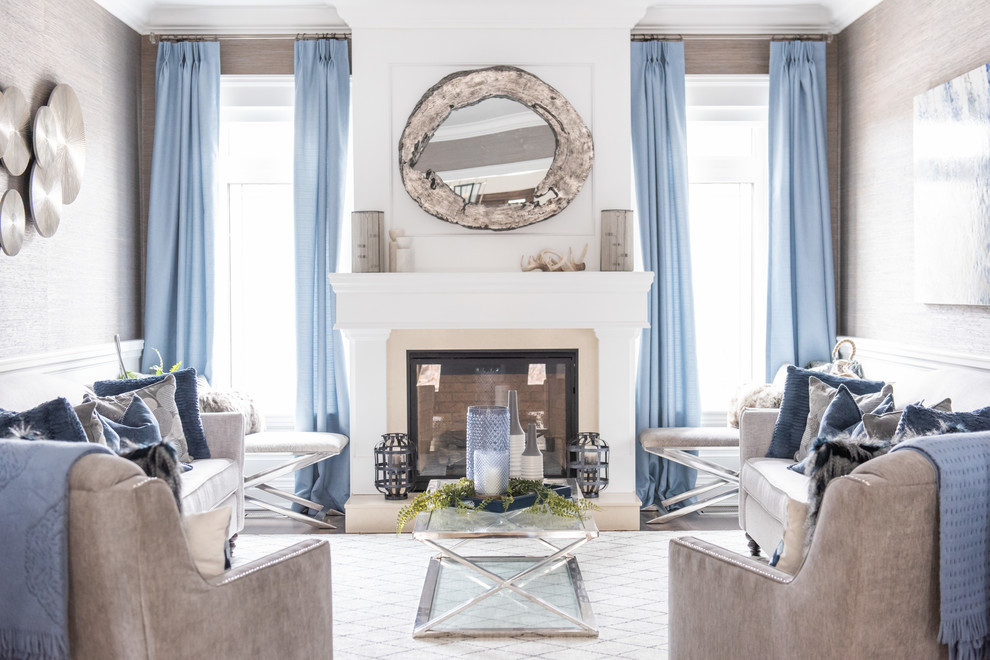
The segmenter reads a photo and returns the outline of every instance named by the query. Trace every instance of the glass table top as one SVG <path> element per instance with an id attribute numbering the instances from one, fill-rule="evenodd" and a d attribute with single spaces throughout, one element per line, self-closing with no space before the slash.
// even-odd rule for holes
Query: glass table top
<path id="1" fill-rule="evenodd" d="M 439 510 L 423 512 L 417 516 L 412 534 L 414 539 L 439 539 L 485 537 L 563 539 L 594 538 L 598 537 L 598 529 L 591 512 L 584 512 L 581 519 L 563 517 L 548 513 L 534 513 L 525 508 L 500 514 L 482 510 L 461 512 L 454 508 Z M 581 494 L 574 479 L 564 480 L 546 480 L 553 483 L 567 483 L 572 488 L 572 498 L 581 499 Z M 431 490 L 440 484 L 439 480 L 430 481 Z"/>

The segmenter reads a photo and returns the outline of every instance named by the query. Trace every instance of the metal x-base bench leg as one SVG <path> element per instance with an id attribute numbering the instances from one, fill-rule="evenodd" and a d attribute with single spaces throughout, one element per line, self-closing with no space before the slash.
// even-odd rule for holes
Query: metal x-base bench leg
<path id="1" fill-rule="evenodd" d="M 276 466 L 246 477 L 244 481 L 245 501 L 304 523 L 323 529 L 337 529 L 333 526 L 322 519 L 329 514 L 341 515 L 337 511 L 324 507 L 320 504 L 274 487 L 269 484 L 273 480 L 339 454 L 348 443 L 348 438 L 340 434 L 315 432 L 264 432 L 245 436 L 245 454 L 294 454 L 293 459 Z M 251 488 L 319 512 L 314 518 L 297 512 L 288 507 L 281 507 L 247 493 Z"/>
<path id="2" fill-rule="evenodd" d="M 713 476 L 717 479 L 715 483 L 693 489 L 662 501 L 660 505 L 667 507 L 690 498 L 708 494 L 707 498 L 699 500 L 693 504 L 674 510 L 653 519 L 647 523 L 664 523 L 726 500 L 736 495 L 739 488 L 739 473 L 689 453 L 689 451 L 714 448 L 739 448 L 739 429 L 726 427 L 670 427 L 643 430 L 638 439 L 646 451 Z"/>

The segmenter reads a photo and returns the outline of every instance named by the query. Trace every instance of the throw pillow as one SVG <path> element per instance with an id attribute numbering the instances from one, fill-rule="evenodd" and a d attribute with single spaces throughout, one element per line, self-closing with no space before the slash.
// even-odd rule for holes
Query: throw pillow
<path id="1" fill-rule="evenodd" d="M 891 442 L 901 419 L 904 410 L 891 410 L 882 414 L 870 413 L 864 414 L 863 422 L 865 430 L 873 443 Z M 951 399 L 946 398 L 929 408 L 946 412 L 951 412 Z M 923 405 L 922 401 L 915 405 Z"/>
<path id="2" fill-rule="evenodd" d="M 183 525 L 190 554 L 200 574 L 207 579 L 220 575 L 225 569 L 228 526 L 230 522 L 232 509 L 228 506 L 205 512 L 183 516 Z"/>
<path id="3" fill-rule="evenodd" d="M 201 412 L 240 412 L 244 418 L 245 434 L 265 432 L 265 419 L 255 404 L 254 400 L 248 395 L 237 391 L 201 390 L 199 394 L 199 404 Z"/>
<path id="4" fill-rule="evenodd" d="M 176 385 L 173 376 L 169 374 L 165 378 L 135 390 L 120 394 L 107 396 L 99 396 L 94 399 L 91 395 L 86 395 L 86 400 L 96 400 L 98 412 L 109 421 L 120 422 L 135 397 L 140 397 L 152 412 L 158 424 L 162 439 L 174 444 L 179 453 L 179 459 L 187 462 L 191 460 L 186 438 L 184 434 L 180 415 L 175 400 Z"/>
<path id="5" fill-rule="evenodd" d="M 990 406 L 970 412 L 946 412 L 913 404 L 905 407 L 891 442 L 895 445 L 906 439 L 916 437 L 961 432 L 973 432 L 990 430 Z"/>
<path id="6" fill-rule="evenodd" d="M 817 450 L 826 442 L 840 440 L 863 444 L 869 443 L 870 439 L 866 432 L 861 418 L 863 414 L 856 397 L 850 393 L 842 384 L 837 390 L 835 397 L 823 415 L 819 435 L 812 444 L 809 454 L 801 461 L 787 468 L 810 477 Z M 894 403 L 892 395 L 888 394 L 870 414 L 881 415 L 892 410 Z"/>
<path id="7" fill-rule="evenodd" d="M 819 435 L 822 418 L 827 408 L 835 397 L 838 388 L 827 384 L 816 376 L 810 376 L 809 381 L 809 410 L 805 429 L 801 441 L 800 447 L 794 456 L 794 460 L 799 461 L 803 460 L 809 452 L 812 444 Z M 872 392 L 853 396 L 860 410 L 864 413 L 875 409 L 888 395 L 892 395 L 893 387 L 887 383 L 879 392 Z"/>
<path id="8" fill-rule="evenodd" d="M 109 446 L 105 436 L 104 427 L 99 416 L 96 412 L 96 401 L 89 401 L 78 405 L 74 406 L 74 410 L 83 428 L 89 442 L 105 446 Z"/>
<path id="9" fill-rule="evenodd" d="M 66 398 L 59 398 L 43 403 L 29 410 L 20 412 L 8 411 L 0 408 L 0 437 L 5 437 L 15 428 L 29 429 L 36 434 L 47 439 L 78 442 L 88 442 L 88 437 L 72 406 Z"/>
<path id="10" fill-rule="evenodd" d="M 119 422 L 115 422 L 111 420 L 105 420 L 109 427 L 118 435 L 120 445 L 125 449 L 130 449 L 136 446 L 157 444 L 163 440 L 159 425 L 153 413 L 139 396 L 133 396 L 130 404 Z"/>
<path id="11" fill-rule="evenodd" d="M 174 398 L 179 414 L 183 434 L 188 446 L 188 453 L 192 458 L 201 459 L 211 458 L 201 420 L 199 408 L 196 370 L 188 367 L 169 374 L 132 379 L 122 379 L 98 381 L 93 384 L 93 388 L 98 396 L 113 396 L 143 388 L 170 378 L 174 378 L 176 390 Z"/>
<path id="12" fill-rule="evenodd" d="M 781 407 L 774 429 L 769 449 L 766 456 L 770 458 L 792 458 L 799 449 L 809 411 L 809 378 L 814 376 L 829 385 L 837 388 L 841 384 L 845 384 L 852 394 L 863 394 L 880 391 L 885 386 L 883 382 L 841 377 L 808 370 L 789 365 L 787 369 L 787 373 Z"/>

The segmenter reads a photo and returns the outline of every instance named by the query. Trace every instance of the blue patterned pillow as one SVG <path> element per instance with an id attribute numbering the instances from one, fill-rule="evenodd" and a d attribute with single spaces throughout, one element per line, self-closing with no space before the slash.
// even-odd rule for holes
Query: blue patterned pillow
<path id="1" fill-rule="evenodd" d="M 176 384 L 175 401 L 189 453 L 195 459 L 210 459 L 210 452 L 202 425 L 199 407 L 196 371 L 193 367 L 172 372 Z M 93 389 L 98 396 L 111 396 L 133 391 L 160 381 L 166 378 L 168 374 L 132 379 L 121 379 L 98 381 L 93 384 Z"/>
<path id="2" fill-rule="evenodd" d="M 799 449 L 809 411 L 809 378 L 814 376 L 826 384 L 836 388 L 840 385 L 845 385 L 850 392 L 857 395 L 880 391 L 886 383 L 831 375 L 821 372 L 803 369 L 790 365 L 787 369 L 784 393 L 769 449 L 766 456 L 772 458 L 792 458 Z"/>
<path id="3" fill-rule="evenodd" d="M 990 430 L 990 406 L 969 412 L 947 412 L 914 404 L 905 407 L 891 442 L 895 445 L 909 438 L 960 432 L 973 432 Z"/>
<path id="4" fill-rule="evenodd" d="M 21 412 L 16 412 L 0 409 L 0 437 L 7 437 L 13 428 L 22 426 L 29 429 L 42 438 L 52 440 L 79 442 L 88 442 L 88 438 L 82 425 L 72 406 L 66 398 L 59 398 L 43 403 L 29 410 Z"/>
<path id="5" fill-rule="evenodd" d="M 161 442 L 162 438 L 159 425 L 150 408 L 139 396 L 134 396 L 130 404 L 119 422 L 104 418 L 105 423 L 119 436 L 119 445 L 122 450 L 130 449 L 134 446 L 146 446 Z"/>

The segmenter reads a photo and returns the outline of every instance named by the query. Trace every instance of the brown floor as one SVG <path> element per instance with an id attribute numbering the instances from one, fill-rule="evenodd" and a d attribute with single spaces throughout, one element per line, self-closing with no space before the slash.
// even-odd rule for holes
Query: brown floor
<path id="1" fill-rule="evenodd" d="M 654 511 L 645 511 L 641 513 L 640 531 L 690 531 L 713 530 L 739 530 L 737 515 L 735 509 L 724 509 L 713 513 L 703 511 L 690 514 L 663 524 L 651 524 L 647 523 L 658 514 Z M 347 530 L 345 517 L 328 517 L 328 523 L 338 526 L 333 530 L 323 530 L 288 518 L 266 513 L 262 514 L 248 514 L 243 533 L 248 534 L 330 534 L 343 533 Z"/>

